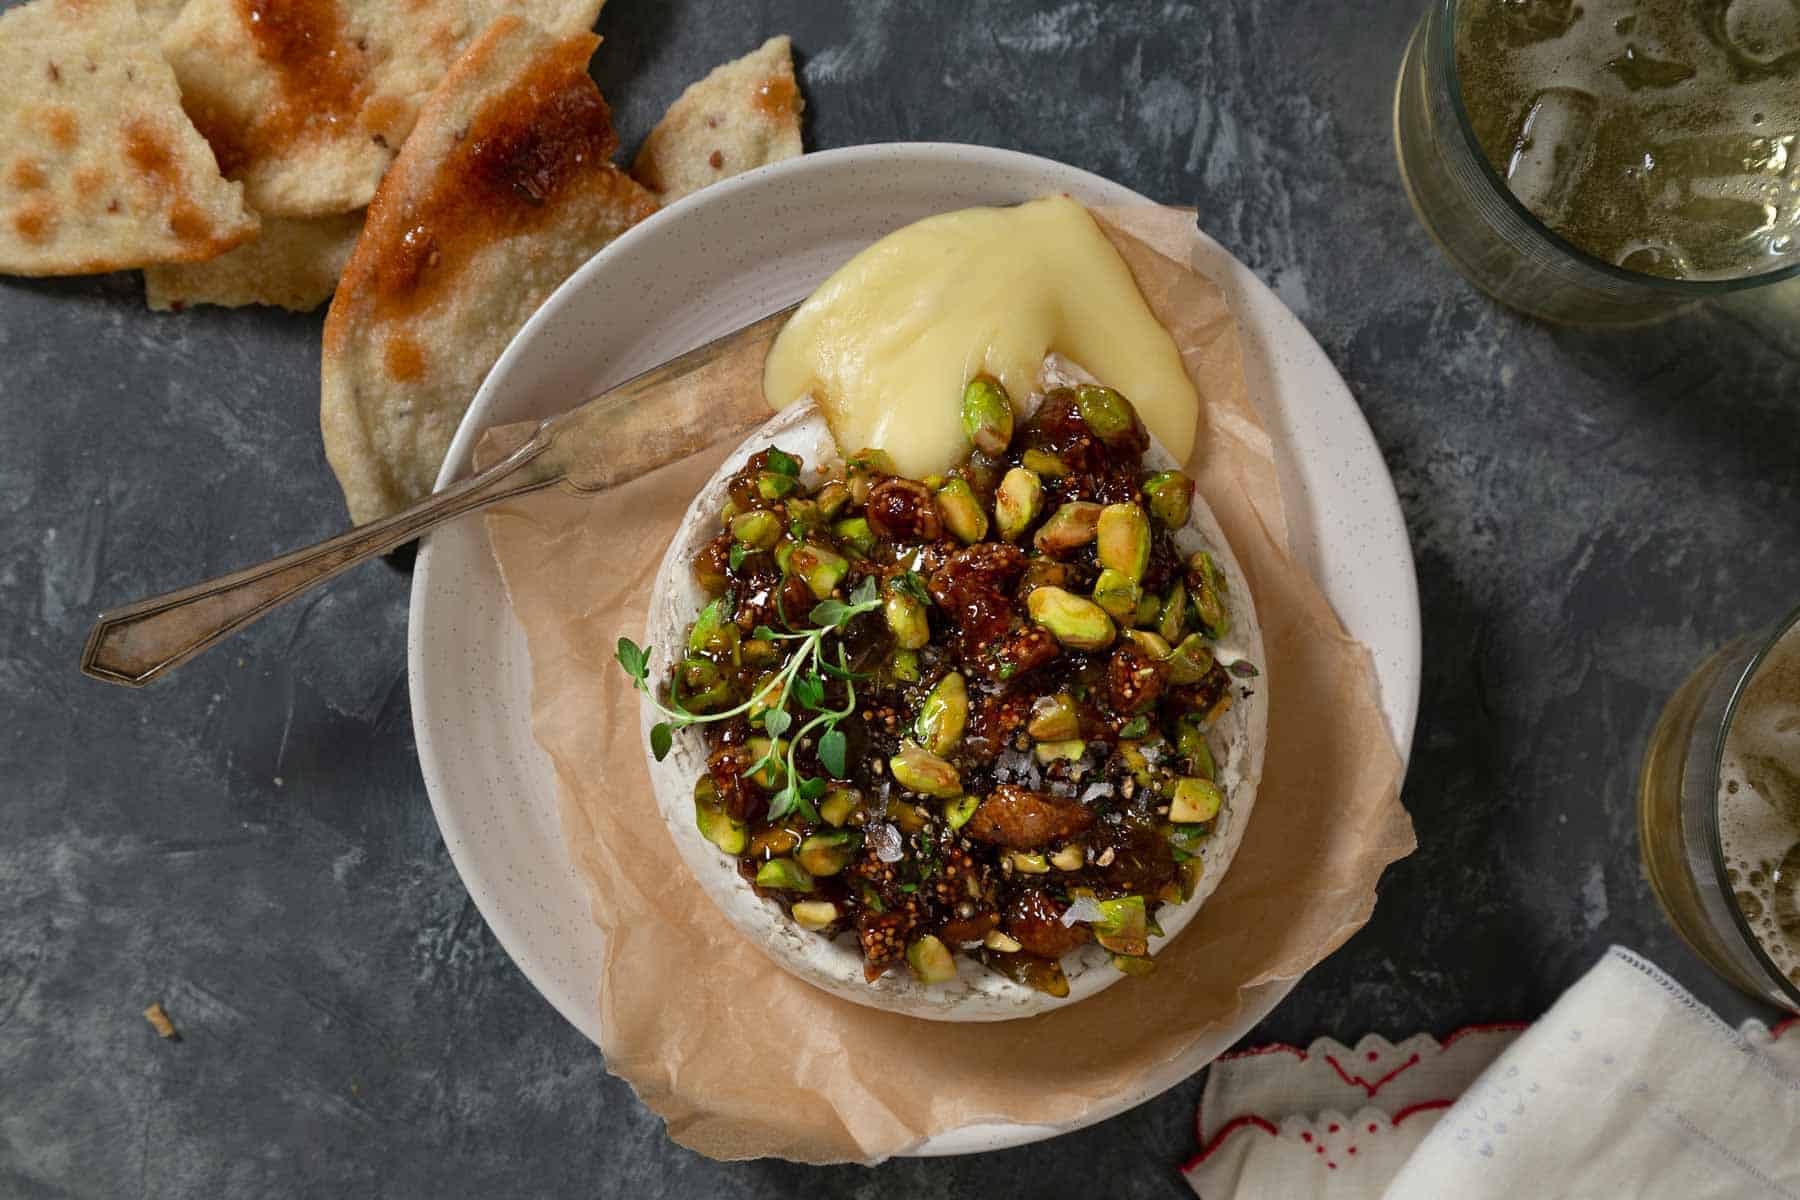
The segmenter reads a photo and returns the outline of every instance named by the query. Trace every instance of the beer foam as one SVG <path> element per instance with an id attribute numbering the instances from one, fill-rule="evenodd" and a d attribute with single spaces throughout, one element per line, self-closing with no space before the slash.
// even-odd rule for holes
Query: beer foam
<path id="1" fill-rule="evenodd" d="M 1725 739 L 1718 797 L 1720 835 L 1731 886 L 1739 909 L 1771 959 L 1788 979 L 1800 987 L 1800 626 L 1790 628 L 1764 660 L 1742 694 Z"/>

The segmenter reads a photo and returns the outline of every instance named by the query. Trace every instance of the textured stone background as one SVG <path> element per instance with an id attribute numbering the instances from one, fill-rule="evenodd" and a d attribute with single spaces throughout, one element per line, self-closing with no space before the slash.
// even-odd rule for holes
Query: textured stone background
<path id="1" fill-rule="evenodd" d="M 464 893 L 440 843 L 414 759 L 403 651 L 407 580 L 389 566 L 368 566 L 142 694 L 84 681 L 74 664 L 96 610 L 232 568 L 336 531 L 343 515 L 316 433 L 317 316 L 202 310 L 175 317 L 145 312 L 136 278 L 0 283 L 0 1195 L 17 1196 L 503 1195 L 578 1192 L 635 1197 L 960 1194 L 1179 1197 L 1199 1079 L 1106 1124 L 1043 1146 L 975 1158 L 816 1171 L 780 1163 L 715 1164 L 681 1150 L 513 967 Z M 1298 988 L 1252 1040 L 1406 1033 L 1537 1014 L 1613 940 L 1647 952 L 1735 1022 L 1754 1009 L 1707 973 L 1665 927 L 1639 870 L 1633 827 L 1634 770 L 1659 703 L 1707 650 L 1800 599 L 1800 335 L 1756 326 L 1756 310 L 1702 312 L 1642 333 L 1593 334 L 1539 327 L 1494 308 L 1452 273 L 1413 222 L 1394 170 L 1388 131 L 1393 70 L 1422 0 L 813 5 L 612 0 L 596 68 L 629 146 L 688 80 L 777 31 L 796 37 L 813 148 L 892 139 L 961 139 L 1045 153 L 1201 211 L 1203 226 L 1274 285 L 1326 347 L 1364 406 L 1397 481 L 1418 556 L 1428 665 L 1408 799 L 1422 849 L 1389 872 L 1374 922 Z M 161 1043 L 137 1013 L 160 997 L 186 1034 Z"/>

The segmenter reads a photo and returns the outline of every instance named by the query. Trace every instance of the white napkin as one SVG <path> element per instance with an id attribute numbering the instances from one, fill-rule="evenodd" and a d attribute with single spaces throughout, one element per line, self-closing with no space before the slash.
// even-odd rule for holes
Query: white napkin
<path id="1" fill-rule="evenodd" d="M 1394 1046 L 1366 1038 L 1352 1052 L 1326 1039 L 1303 1051 L 1283 1047 L 1220 1060 L 1209 1077 L 1200 1112 L 1201 1153 L 1184 1168 L 1189 1182 L 1205 1200 L 1269 1196 L 1432 1198 L 1632 1196 L 1676 1200 L 1755 1196 L 1800 1197 L 1800 1032 L 1783 1038 L 1795 1021 L 1770 1031 L 1754 1020 L 1735 1032 L 1652 965 L 1616 946 L 1531 1028 L 1483 1027 L 1437 1043 L 1421 1035 Z"/>

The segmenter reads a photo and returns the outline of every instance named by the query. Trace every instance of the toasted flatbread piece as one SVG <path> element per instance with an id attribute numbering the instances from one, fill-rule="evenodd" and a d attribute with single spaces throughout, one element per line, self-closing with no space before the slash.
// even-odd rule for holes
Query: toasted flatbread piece
<path id="1" fill-rule="evenodd" d="M 647 137 L 632 167 L 632 175 L 669 203 L 709 184 L 754 168 L 802 154 L 800 115 L 804 105 L 796 83 L 788 36 L 770 38 L 756 52 L 721 66 L 683 92 Z"/>
<path id="2" fill-rule="evenodd" d="M 329 300 L 352 251 L 363 224 L 362 212 L 314 218 L 265 218 L 259 238 L 203 263 L 150 267 L 145 270 L 146 298 L 149 308 L 164 311 L 202 304 L 230 307 L 250 305 L 278 306 L 297 312 L 310 312 Z"/>
<path id="3" fill-rule="evenodd" d="M 225 175 L 244 181 L 250 206 L 265 216 L 317 216 L 364 208 L 417 117 L 420 106 L 464 48 L 497 17 L 511 14 L 534 22 L 555 36 L 590 30 L 604 0 L 189 0 L 162 34 L 162 47 L 176 73 L 189 114 L 215 149 Z"/>
<path id="4" fill-rule="evenodd" d="M 31 275 L 96 273 L 162 262 L 189 262 L 213 257 L 256 235 L 257 219 L 244 206 L 241 187 L 222 178 L 209 148 L 183 113 L 175 78 L 158 53 L 132 0 L 35 0 L 0 14 L 0 200 L 0 272 Z"/>
<path id="5" fill-rule="evenodd" d="M 344 490 L 352 519 L 361 524 L 428 495 L 457 425 L 492 364 L 521 325 L 565 278 L 596 251 L 657 208 L 654 197 L 609 162 L 617 144 L 605 102 L 586 72 L 597 39 L 588 33 L 556 38 L 521 19 L 500 19 L 463 54 L 433 95 L 370 206 L 367 223 L 338 288 L 323 331 L 321 424 L 327 456 Z"/>

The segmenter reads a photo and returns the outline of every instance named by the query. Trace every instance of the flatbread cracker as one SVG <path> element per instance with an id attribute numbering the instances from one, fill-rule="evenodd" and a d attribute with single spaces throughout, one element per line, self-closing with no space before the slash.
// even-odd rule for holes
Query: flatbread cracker
<path id="1" fill-rule="evenodd" d="M 159 54 L 132 0 L 35 0 L 0 14 L 0 270 L 26 275 L 87 274 L 168 262 L 189 262 L 213 257 L 256 235 L 257 218 L 245 208 L 241 187 L 222 178 L 208 146 L 183 113 L 175 78 Z"/>
<path id="2" fill-rule="evenodd" d="M 265 218 L 259 238 L 203 263 L 150 267 L 145 269 L 146 301 L 151 310 L 170 311 L 201 304 L 229 307 L 252 305 L 278 306 L 297 312 L 310 312 L 326 302 L 331 296 L 354 247 L 364 219 L 362 212 L 314 218 Z"/>
<path id="3" fill-rule="evenodd" d="M 632 167 L 632 175 L 669 203 L 719 180 L 802 153 L 800 118 L 804 103 L 797 87 L 788 36 L 776 36 L 749 55 L 719 67 L 683 92 L 647 137 Z"/>
<path id="4" fill-rule="evenodd" d="M 349 212 L 365 206 L 418 116 L 420 106 L 464 48 L 496 18 L 507 14 L 532 21 L 556 37 L 590 30 L 604 0 L 190 0 L 163 32 L 161 45 L 176 73 L 188 111 L 214 148 L 226 176 L 244 181 L 250 206 L 263 215 L 301 217 Z"/>
<path id="5" fill-rule="evenodd" d="M 525 320 L 578 265 L 657 207 L 654 197 L 609 161 L 617 143 L 605 102 L 586 71 L 597 38 L 587 33 L 557 38 L 517 18 L 501 18 L 466 51 L 427 101 L 417 125 L 371 203 L 367 222 L 326 318 L 322 360 L 321 424 L 327 456 L 343 488 L 351 516 L 358 524 L 387 514 L 428 495 L 454 431 L 490 367 Z"/>

